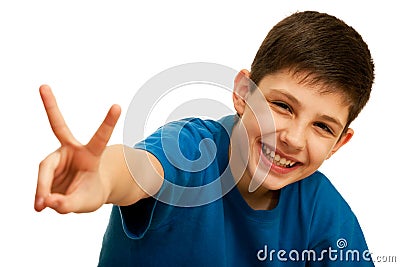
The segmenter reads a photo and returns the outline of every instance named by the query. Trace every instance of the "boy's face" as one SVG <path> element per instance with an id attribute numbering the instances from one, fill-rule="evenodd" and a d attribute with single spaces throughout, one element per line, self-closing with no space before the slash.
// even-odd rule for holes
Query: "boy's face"
<path id="1" fill-rule="evenodd" d="M 352 137 L 353 132 L 350 128 L 342 135 L 348 116 L 348 106 L 343 103 L 343 95 L 334 93 L 319 94 L 318 85 L 313 86 L 298 83 L 297 79 L 285 71 L 265 76 L 258 85 L 261 94 L 248 93 L 248 71 L 241 71 L 235 81 L 234 106 L 241 118 L 241 122 L 237 128 L 245 129 L 248 142 L 248 153 L 241 153 L 243 162 L 247 162 L 245 172 L 242 177 L 248 180 L 256 178 L 264 189 L 277 190 L 289 184 L 302 179 L 310 175 L 318 169 L 325 159 L 327 159 Z M 274 127 L 269 126 L 263 127 L 262 112 L 268 113 L 267 103 L 274 121 Z M 263 101 L 252 99 L 257 97 Z"/>

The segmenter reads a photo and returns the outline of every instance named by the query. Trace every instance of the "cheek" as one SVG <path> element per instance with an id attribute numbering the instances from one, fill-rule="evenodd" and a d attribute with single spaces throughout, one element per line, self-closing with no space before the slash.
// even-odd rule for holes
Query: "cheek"
<path id="1" fill-rule="evenodd" d="M 249 130 L 251 129 L 252 132 L 257 133 L 257 135 L 270 133 L 275 131 L 275 128 L 273 115 L 264 97 L 262 96 L 257 97 L 256 95 L 252 95 L 248 101 L 243 114 L 243 119 L 247 121 L 247 125 Z"/>
<path id="2" fill-rule="evenodd" d="M 329 142 L 322 140 L 320 140 L 316 139 L 318 140 L 313 140 L 308 142 L 308 147 L 310 163 L 319 165 L 330 156 L 333 146 L 333 142 L 329 141 Z"/>
<path id="3" fill-rule="evenodd" d="M 242 121 L 244 124 L 248 133 L 249 137 L 253 137 L 260 136 L 260 128 L 257 121 L 256 117 L 251 113 L 244 114 Z"/>

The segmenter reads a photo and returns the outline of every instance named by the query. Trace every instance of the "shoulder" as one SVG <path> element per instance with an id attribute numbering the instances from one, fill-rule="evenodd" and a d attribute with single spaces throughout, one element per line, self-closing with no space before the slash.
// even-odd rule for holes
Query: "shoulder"
<path id="1" fill-rule="evenodd" d="M 182 164 L 188 163 L 192 164 L 194 160 L 201 156 L 205 159 L 214 157 L 216 153 L 226 149 L 229 143 L 229 133 L 233 125 L 233 116 L 227 116 L 217 121 L 213 120 L 208 120 L 197 118 L 188 118 L 168 123 L 158 129 L 152 134 L 134 146 L 138 149 L 143 149 L 155 155 L 163 165 L 172 162 Z"/>
<path id="2" fill-rule="evenodd" d="M 309 221 L 310 236 L 311 246 L 331 243 L 341 238 L 352 239 L 354 243 L 364 244 L 363 235 L 356 216 L 347 202 L 327 177 L 318 171 L 309 177 L 301 181 L 298 185 L 304 196 L 302 198 L 307 205 L 307 207 L 302 207 L 309 210 L 302 213 L 308 213 Z"/>
<path id="3" fill-rule="evenodd" d="M 333 201 L 337 204 L 339 202 L 343 204 L 348 206 L 347 203 L 340 193 L 328 178 L 324 174 L 319 171 L 316 171 L 311 175 L 301 181 L 299 186 L 306 189 L 314 192 L 314 197 L 318 198 L 320 204 L 327 204 Z"/>
<path id="4" fill-rule="evenodd" d="M 201 186 L 214 180 L 219 174 L 220 170 L 224 170 L 227 164 L 230 138 L 228 137 L 233 126 L 233 116 L 227 116 L 217 121 L 197 118 L 188 118 L 168 123 L 158 129 L 147 138 L 135 145 L 135 148 L 145 150 L 155 156 L 162 166 L 164 173 L 164 178 L 174 184 L 185 186 Z"/>
<path id="5" fill-rule="evenodd" d="M 348 217 L 355 217 L 349 205 L 340 193 L 335 187 L 332 183 L 323 173 L 317 171 L 311 175 L 303 180 L 299 182 L 298 186 L 302 193 L 302 199 L 310 204 L 315 216 L 319 215 L 331 219 L 336 218 L 336 220 L 343 216 Z"/>
<path id="6" fill-rule="evenodd" d="M 210 119 L 206 119 L 191 117 L 187 118 L 186 118 L 179 120 L 170 122 L 161 127 L 160 129 L 174 129 L 174 128 L 199 131 L 202 131 L 210 133 L 215 133 L 221 130 L 221 125 L 220 121 Z"/>
<path id="7" fill-rule="evenodd" d="M 146 145 L 151 145 L 154 143 L 158 144 L 159 142 L 164 140 L 169 142 L 173 141 L 182 142 L 198 142 L 206 138 L 214 139 L 222 134 L 228 134 L 228 130 L 224 126 L 224 121 L 231 116 L 227 116 L 218 121 L 214 120 L 205 119 L 197 118 L 187 118 L 175 121 L 170 122 L 157 129 L 157 130 L 141 142 L 140 142 L 134 146 L 139 147 Z"/>

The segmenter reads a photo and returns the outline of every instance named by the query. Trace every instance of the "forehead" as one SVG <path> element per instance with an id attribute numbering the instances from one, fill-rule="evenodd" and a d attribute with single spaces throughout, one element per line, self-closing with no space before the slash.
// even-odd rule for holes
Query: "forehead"
<path id="1" fill-rule="evenodd" d="M 284 69 L 271 74 L 268 74 L 261 79 L 258 85 L 259 89 L 271 89 L 273 84 L 277 85 L 281 85 L 282 89 L 288 89 L 289 91 L 298 90 L 308 90 L 308 91 L 318 95 L 329 95 L 334 98 L 338 99 L 339 98 L 341 99 L 340 103 L 344 106 L 350 106 L 351 101 L 349 101 L 349 98 L 345 91 L 341 87 L 329 84 L 323 81 L 315 75 L 311 73 L 304 72 L 293 72 L 288 69 Z"/>
<path id="2" fill-rule="evenodd" d="M 300 84 L 308 85 L 321 92 L 335 92 L 341 94 L 346 94 L 346 89 L 341 86 L 343 85 L 334 78 L 336 77 L 332 77 L 320 74 L 307 70 L 299 69 L 295 67 L 289 67 L 275 71 L 275 72 L 265 74 L 263 78 L 260 81 L 266 77 L 271 76 L 281 76 L 285 78 L 288 77 Z"/>

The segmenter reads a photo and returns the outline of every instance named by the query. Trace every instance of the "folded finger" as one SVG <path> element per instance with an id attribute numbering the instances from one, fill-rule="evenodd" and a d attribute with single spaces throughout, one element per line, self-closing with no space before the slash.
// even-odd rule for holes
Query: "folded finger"
<path id="1" fill-rule="evenodd" d="M 57 151 L 48 156 L 41 162 L 39 166 L 37 186 L 36 191 L 34 208 L 38 211 L 44 210 L 45 206 L 45 200 L 50 194 L 55 171 L 60 161 L 60 153 Z"/>

